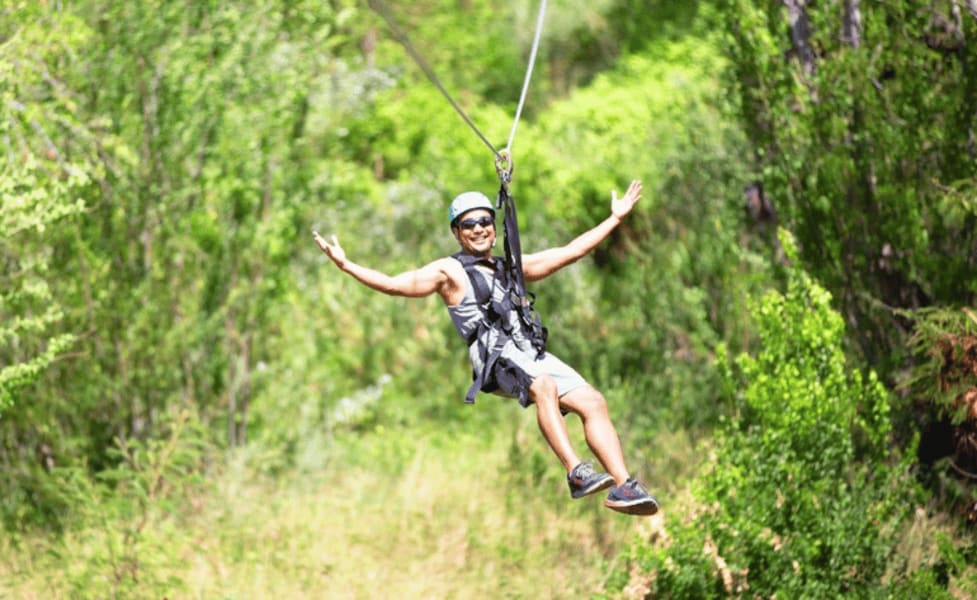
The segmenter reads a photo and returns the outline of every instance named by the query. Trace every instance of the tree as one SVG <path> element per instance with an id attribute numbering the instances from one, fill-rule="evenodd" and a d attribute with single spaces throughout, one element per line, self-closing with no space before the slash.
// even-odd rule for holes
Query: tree
<path id="1" fill-rule="evenodd" d="M 709 451 L 712 457 L 693 484 L 693 507 L 671 522 L 671 536 L 654 545 L 637 543 L 630 556 L 639 569 L 631 570 L 631 586 L 643 585 L 650 596 L 672 598 L 715 598 L 743 595 L 801 597 L 857 596 L 892 585 L 890 566 L 898 552 L 894 543 L 901 521 L 909 514 L 914 494 L 903 465 L 888 458 L 889 394 L 873 372 L 864 373 L 845 364 L 843 317 L 830 306 L 830 294 L 800 268 L 791 266 L 785 293 L 770 290 L 751 307 L 760 335 L 756 353 L 731 358 L 723 345 L 716 350 L 725 396 L 733 410 Z M 796 248 L 789 234 L 781 233 L 786 256 L 796 262 Z"/>
<path id="2" fill-rule="evenodd" d="M 862 3 L 846 0 L 839 13 L 834 3 L 723 0 L 716 5 L 732 65 L 731 82 L 739 93 L 741 118 L 755 149 L 755 167 L 786 226 L 796 233 L 804 263 L 834 294 L 862 354 L 889 379 L 905 355 L 904 343 L 910 324 L 889 309 L 939 305 L 969 305 L 977 298 L 977 283 L 970 275 L 977 267 L 977 207 L 965 191 L 974 187 L 977 162 L 977 73 L 969 67 L 977 56 L 977 20 L 962 17 L 957 2 Z"/>
<path id="3" fill-rule="evenodd" d="M 72 222 L 90 206 L 96 181 L 103 176 L 106 167 L 100 153 L 112 149 L 113 139 L 99 137 L 80 112 L 78 95 L 66 84 L 56 66 L 69 60 L 83 44 L 88 31 L 78 20 L 25 4 L 13 10 L 13 18 L 0 32 L 4 59 L 0 66 L 0 136 L 4 166 L 0 173 L 0 466 L 0 489 L 4 490 L 0 511 L 0 520 L 7 521 L 30 496 L 31 483 L 55 466 L 57 439 L 55 415 L 66 407 L 63 398 L 35 396 L 28 391 L 59 360 L 75 349 L 82 330 L 71 327 L 65 317 L 72 299 L 57 294 L 60 269 L 73 239 Z"/>

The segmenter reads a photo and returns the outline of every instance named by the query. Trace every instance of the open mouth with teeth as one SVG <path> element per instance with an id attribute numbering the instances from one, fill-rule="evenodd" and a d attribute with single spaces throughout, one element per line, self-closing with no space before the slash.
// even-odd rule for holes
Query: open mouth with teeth
<path id="1" fill-rule="evenodd" d="M 484 234 L 486 235 L 471 236 L 467 238 L 467 245 L 471 250 L 479 253 L 488 251 L 492 246 L 493 236 L 489 234 Z"/>

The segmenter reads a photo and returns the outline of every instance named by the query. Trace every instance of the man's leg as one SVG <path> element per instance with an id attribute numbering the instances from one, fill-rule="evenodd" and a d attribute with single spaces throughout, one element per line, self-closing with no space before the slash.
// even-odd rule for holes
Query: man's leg
<path id="1" fill-rule="evenodd" d="M 600 392 L 589 386 L 576 389 L 564 395 L 560 402 L 563 407 L 579 415 L 583 422 L 585 437 L 591 449 L 614 479 L 615 483 L 604 503 L 608 508 L 628 514 L 637 515 L 653 515 L 659 510 L 658 501 L 638 482 L 630 477 L 625 466 L 619 438 L 609 416 L 606 400 Z"/>
<path id="2" fill-rule="evenodd" d="M 607 471 L 614 479 L 616 485 L 623 485 L 630 476 L 626 467 L 618 435 L 610 418 L 606 400 L 600 392 L 593 387 L 587 386 L 572 390 L 563 396 L 559 402 L 564 408 L 579 415 L 583 423 L 585 438 L 590 448 Z M 564 432 L 566 427 L 564 422 Z"/>
<path id="3" fill-rule="evenodd" d="M 535 403 L 536 407 L 538 425 L 543 436 L 564 466 L 568 474 L 580 461 L 572 447 L 565 421 L 560 409 L 560 401 L 557 395 L 557 385 L 549 375 L 541 375 L 535 378 L 529 390 L 530 399 Z"/>

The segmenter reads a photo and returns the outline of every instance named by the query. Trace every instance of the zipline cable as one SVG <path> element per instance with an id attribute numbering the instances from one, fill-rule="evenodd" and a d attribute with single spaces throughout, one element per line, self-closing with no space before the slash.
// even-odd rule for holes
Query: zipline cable
<path id="1" fill-rule="evenodd" d="M 429 79 L 448 101 L 460 116 L 493 153 L 497 158 L 501 158 L 500 153 L 482 133 L 454 100 L 441 83 L 433 71 L 415 49 L 406 35 L 396 24 L 391 16 L 386 3 L 381 0 L 369 0 L 367 4 L 385 20 L 393 35 L 404 47 Z"/>
<path id="2" fill-rule="evenodd" d="M 541 37 L 546 8 L 547 0 L 541 0 L 529 61 L 512 126 L 505 150 L 501 152 L 487 139 L 447 91 L 431 68 L 416 50 L 406 34 L 399 28 L 390 13 L 389 8 L 383 0 L 368 0 L 368 5 L 384 19 L 396 40 L 401 43 L 425 74 L 472 130 L 494 154 L 500 178 L 504 179 L 511 176 L 511 149 L 528 91 Z"/>
<path id="3" fill-rule="evenodd" d="M 536 57 L 541 36 L 546 7 L 546 0 L 541 0 L 540 8 L 538 13 L 536 27 L 529 60 L 517 109 L 506 148 L 510 156 L 513 142 L 517 127 L 527 94 Z"/>

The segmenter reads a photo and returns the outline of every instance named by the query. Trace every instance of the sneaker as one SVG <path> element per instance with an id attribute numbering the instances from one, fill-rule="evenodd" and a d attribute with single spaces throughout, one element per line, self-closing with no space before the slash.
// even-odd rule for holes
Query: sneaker
<path id="1" fill-rule="evenodd" d="M 659 509 L 658 501 L 638 482 L 630 477 L 623 485 L 612 487 L 604 503 L 607 507 L 622 513 L 634 515 L 654 515 Z"/>
<path id="2" fill-rule="evenodd" d="M 572 498 L 578 499 L 590 494 L 606 489 L 614 484 L 613 477 L 606 473 L 600 473 L 596 472 L 590 463 L 585 462 L 577 465 L 567 477 L 568 485 L 570 489 Z"/>

